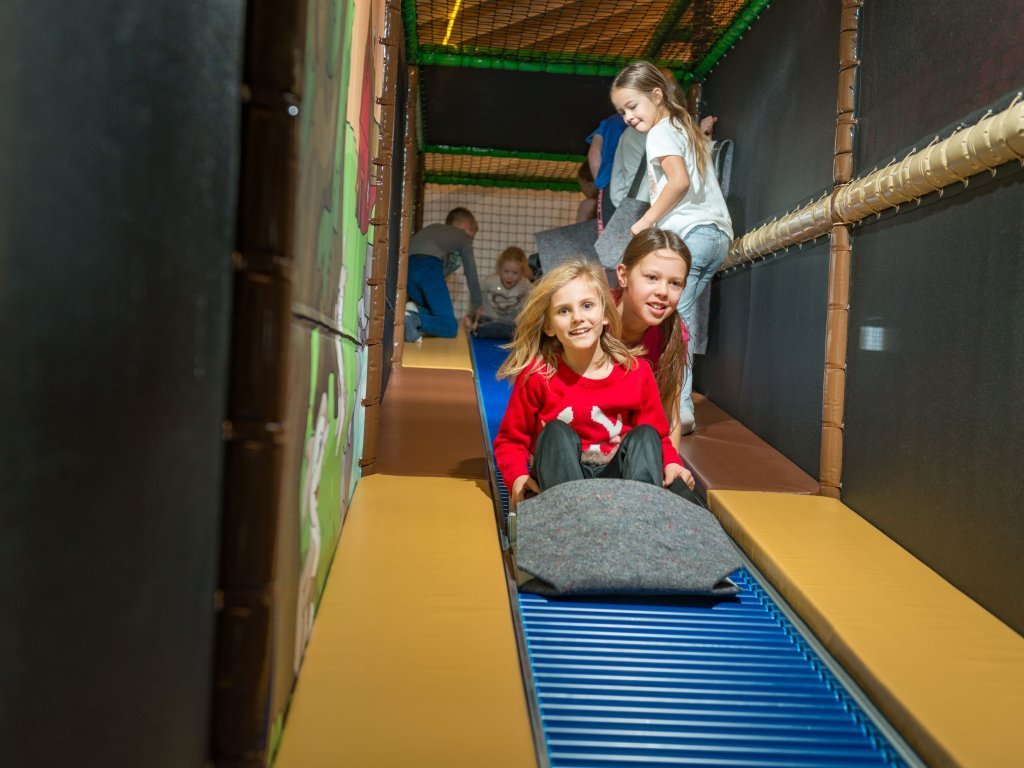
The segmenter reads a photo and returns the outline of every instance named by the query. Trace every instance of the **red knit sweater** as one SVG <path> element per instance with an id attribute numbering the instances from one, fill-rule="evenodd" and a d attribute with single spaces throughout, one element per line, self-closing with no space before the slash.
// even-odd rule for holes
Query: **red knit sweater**
<path id="1" fill-rule="evenodd" d="M 619 440 L 638 424 L 650 424 L 662 438 L 663 466 L 673 463 L 683 464 L 668 435 L 669 426 L 661 404 L 658 388 L 649 363 L 641 359 L 631 372 L 620 365 L 614 365 L 610 374 L 604 379 L 591 379 L 580 376 L 565 364 L 559 364 L 553 376 L 545 377 L 544 366 L 539 360 L 516 378 L 510 400 L 494 443 L 494 457 L 508 488 L 517 478 L 528 473 L 528 464 L 541 429 L 552 420 L 560 419 L 570 425 L 581 437 L 583 452 L 580 460 L 593 464 L 608 463 L 617 449 Z"/>

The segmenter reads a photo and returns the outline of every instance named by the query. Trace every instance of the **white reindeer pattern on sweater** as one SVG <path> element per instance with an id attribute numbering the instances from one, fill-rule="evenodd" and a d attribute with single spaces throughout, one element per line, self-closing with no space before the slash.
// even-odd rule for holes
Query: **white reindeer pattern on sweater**
<path id="1" fill-rule="evenodd" d="M 590 417 L 593 423 L 601 425 L 607 430 L 609 438 L 608 442 L 611 446 L 611 451 L 605 452 L 600 444 L 594 443 L 584 447 L 582 452 L 581 461 L 594 464 L 604 464 L 609 462 L 617 449 L 617 445 L 620 441 L 623 428 L 623 419 L 620 413 L 615 420 L 610 419 L 599 406 L 594 405 L 591 410 Z M 567 406 L 558 415 L 558 419 L 570 426 L 575 418 L 572 406 Z"/>

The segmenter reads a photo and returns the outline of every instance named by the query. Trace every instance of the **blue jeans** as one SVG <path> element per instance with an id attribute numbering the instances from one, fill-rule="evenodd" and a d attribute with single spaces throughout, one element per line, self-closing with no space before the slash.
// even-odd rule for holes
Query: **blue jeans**
<path id="1" fill-rule="evenodd" d="M 691 266 L 686 285 L 682 292 L 676 308 L 691 335 L 691 342 L 687 348 L 687 358 L 681 394 L 680 411 L 689 415 L 693 414 L 692 385 L 693 345 L 692 341 L 693 329 L 697 327 L 696 318 L 697 299 L 703 291 L 707 290 L 715 273 L 723 263 L 727 255 L 730 241 L 729 236 L 713 224 L 697 225 L 688 232 L 683 240 L 691 254 Z"/>
<path id="2" fill-rule="evenodd" d="M 420 332 L 425 335 L 448 338 L 453 338 L 457 335 L 458 325 L 450 295 L 444 277 L 444 265 L 441 259 L 428 255 L 410 255 L 407 280 L 407 297 L 419 307 Z"/>

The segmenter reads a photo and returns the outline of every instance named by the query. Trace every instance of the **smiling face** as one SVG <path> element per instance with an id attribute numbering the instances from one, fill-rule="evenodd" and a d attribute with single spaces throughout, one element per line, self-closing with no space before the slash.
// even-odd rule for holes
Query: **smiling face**
<path id="1" fill-rule="evenodd" d="M 502 285 L 506 288 L 510 289 L 516 286 L 522 277 L 523 273 L 522 268 L 518 262 L 511 260 L 506 260 L 501 265 L 499 273 Z"/>
<path id="2" fill-rule="evenodd" d="M 604 315 L 604 306 L 599 292 L 592 282 L 584 277 L 577 277 L 552 294 L 550 305 L 546 313 L 543 331 L 546 335 L 557 338 L 566 352 L 581 352 L 594 349 L 599 343 L 607 321 Z"/>
<path id="3" fill-rule="evenodd" d="M 631 328 L 641 324 L 648 326 L 658 325 L 674 313 L 687 278 L 688 266 L 685 260 L 677 253 L 666 247 L 649 253 L 630 269 L 621 263 L 617 268 L 619 284 L 623 289 L 622 300 L 623 324 Z"/>
<path id="4" fill-rule="evenodd" d="M 663 94 L 660 88 L 655 88 L 649 95 L 631 88 L 623 87 L 612 89 L 611 94 L 611 100 L 616 109 L 623 117 L 626 123 L 642 133 L 646 133 L 665 116 L 664 99 Z"/>

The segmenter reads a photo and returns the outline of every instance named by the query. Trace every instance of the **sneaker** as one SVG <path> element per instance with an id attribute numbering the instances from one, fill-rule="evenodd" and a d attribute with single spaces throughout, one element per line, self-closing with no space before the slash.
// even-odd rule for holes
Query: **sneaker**
<path id="1" fill-rule="evenodd" d="M 411 301 L 407 301 L 406 308 L 405 308 L 407 313 L 414 313 L 418 314 L 418 306 L 415 302 Z"/>
<path id="2" fill-rule="evenodd" d="M 404 337 L 405 342 L 419 342 L 422 337 L 420 330 L 422 323 L 417 312 L 409 311 L 405 312 Z"/>
<path id="3" fill-rule="evenodd" d="M 686 435 L 695 431 L 695 417 L 692 411 L 682 410 L 680 413 L 680 419 L 681 435 Z"/>

